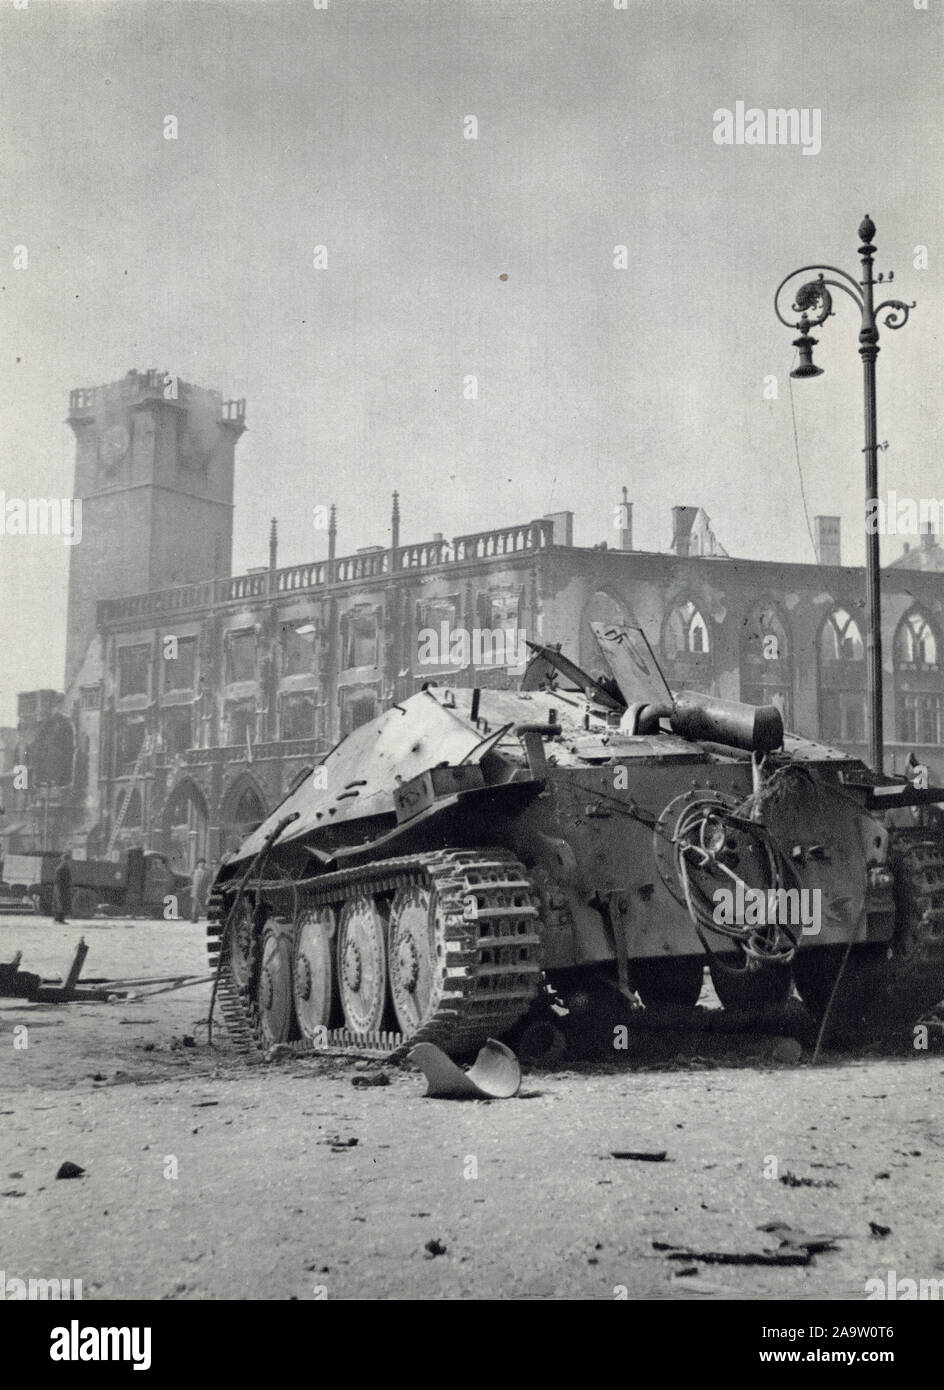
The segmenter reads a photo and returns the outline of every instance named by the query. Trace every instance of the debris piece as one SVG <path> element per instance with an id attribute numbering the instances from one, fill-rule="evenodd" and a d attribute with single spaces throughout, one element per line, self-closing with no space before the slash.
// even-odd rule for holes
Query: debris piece
<path id="1" fill-rule="evenodd" d="M 521 1075 L 517 1058 L 510 1048 L 493 1039 L 488 1039 L 480 1051 L 475 1063 L 468 1071 L 464 1071 L 434 1044 L 424 1042 L 416 1045 L 410 1052 L 407 1059 L 423 1071 L 427 1079 L 427 1097 L 458 1099 L 489 1099 L 510 1098 L 519 1091 Z"/>
<path id="2" fill-rule="evenodd" d="M 11 1189 L 0 1192 L 0 1197 L 7 1198 L 15 1198 L 22 1197 L 26 1195 L 25 1191 L 14 1189 Z"/>
<path id="3" fill-rule="evenodd" d="M 679 1278 L 695 1276 L 699 1275 L 699 1268 L 695 1265 L 690 1265 L 675 1271 L 675 1277 Z"/>
<path id="4" fill-rule="evenodd" d="M 320 1141 L 329 1145 L 333 1152 L 337 1152 L 346 1151 L 357 1146 L 360 1140 L 356 1137 L 351 1137 L 347 1139 L 343 1139 L 338 1136 L 330 1136 L 324 1140 Z"/>
<path id="5" fill-rule="evenodd" d="M 792 1230 L 786 1223 L 774 1222 L 757 1228 L 763 1232 L 779 1236 L 779 1248 L 745 1252 L 727 1251 L 695 1251 L 664 1242 L 652 1241 L 653 1248 L 665 1252 L 667 1259 L 675 1261 L 746 1266 L 810 1266 L 815 1254 L 836 1249 L 835 1242 L 843 1237 L 831 1234 L 810 1235 Z"/>
<path id="6" fill-rule="evenodd" d="M 874 1175 L 875 1180 L 890 1180 L 890 1173 L 886 1171 L 882 1171 Z"/>
<path id="7" fill-rule="evenodd" d="M 40 976 L 18 970 L 22 957 L 22 951 L 17 951 L 10 962 L 0 962 L 0 997 L 23 998 L 34 1001 L 41 982 Z"/>
<path id="8" fill-rule="evenodd" d="M 789 1171 L 780 1175 L 779 1181 L 783 1184 L 790 1187 L 835 1188 L 839 1185 L 831 1179 L 815 1179 L 807 1177 L 798 1177 Z"/>
<path id="9" fill-rule="evenodd" d="M 264 1055 L 264 1061 L 268 1064 L 293 1059 L 295 1055 L 294 1049 L 289 1044 L 279 1043 L 269 1048 Z"/>
<path id="10" fill-rule="evenodd" d="M 358 1074 L 352 1078 L 352 1085 L 357 1088 L 361 1088 L 381 1086 L 388 1086 L 390 1083 L 390 1078 L 384 1073 L 378 1072 L 373 1074 Z"/>
<path id="11" fill-rule="evenodd" d="M 761 1232 L 778 1235 L 780 1242 L 780 1250 L 789 1249 L 802 1250 L 814 1254 L 836 1249 L 836 1241 L 845 1237 L 837 1234 L 810 1234 L 795 1230 L 783 1222 L 770 1222 L 756 1228 Z"/>
<path id="12" fill-rule="evenodd" d="M 892 1228 L 870 1220 L 869 1227 L 874 1238 L 883 1238 L 890 1234 Z"/>
<path id="13" fill-rule="evenodd" d="M 703 1263 L 748 1266 L 809 1266 L 814 1258 L 810 1252 L 786 1250 L 769 1252 L 730 1252 L 716 1251 L 696 1252 L 688 1251 L 670 1252 L 666 1257 L 671 1260 L 686 1261 L 696 1260 Z"/>
<path id="14" fill-rule="evenodd" d="M 667 1157 L 667 1151 L 664 1150 L 660 1151 L 610 1151 L 610 1156 L 615 1159 L 644 1161 L 651 1162 L 658 1162 L 665 1161 Z"/>
<path id="15" fill-rule="evenodd" d="M 447 1253 L 447 1248 L 445 1244 L 435 1238 L 426 1242 L 424 1248 L 429 1258 L 433 1258 L 443 1255 Z"/>
<path id="16" fill-rule="evenodd" d="M 56 1179 L 73 1179 L 82 1177 L 86 1171 L 83 1168 L 70 1161 L 65 1161 L 60 1166 L 56 1174 Z"/>

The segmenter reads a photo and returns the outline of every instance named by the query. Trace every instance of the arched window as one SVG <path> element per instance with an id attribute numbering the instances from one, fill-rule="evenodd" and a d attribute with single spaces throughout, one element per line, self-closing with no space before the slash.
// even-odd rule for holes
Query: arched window
<path id="1" fill-rule="evenodd" d="M 913 669 L 919 671 L 939 671 L 937 638 L 927 619 L 919 609 L 913 609 L 902 621 L 896 634 L 895 651 L 896 667 Z"/>
<path id="2" fill-rule="evenodd" d="M 666 623 L 663 637 L 665 654 L 670 660 L 689 655 L 708 655 L 711 647 L 708 627 L 700 611 L 690 601 L 672 608 Z"/>
<path id="3" fill-rule="evenodd" d="M 839 607 L 829 614 L 821 630 L 819 644 L 820 736 L 827 741 L 860 743 L 865 741 L 864 645 L 859 624 L 845 608 Z"/>
<path id="4" fill-rule="evenodd" d="M 769 602 L 755 605 L 744 621 L 740 641 L 740 664 L 741 700 L 756 705 L 774 705 L 779 709 L 788 728 L 792 721 L 792 698 L 793 682 L 791 645 L 785 624 L 774 605 Z"/>
<path id="5" fill-rule="evenodd" d="M 944 730 L 944 690 L 942 686 L 939 639 L 928 618 L 919 608 L 909 611 L 901 621 L 895 634 L 894 651 L 897 738 L 910 745 L 941 743 Z"/>

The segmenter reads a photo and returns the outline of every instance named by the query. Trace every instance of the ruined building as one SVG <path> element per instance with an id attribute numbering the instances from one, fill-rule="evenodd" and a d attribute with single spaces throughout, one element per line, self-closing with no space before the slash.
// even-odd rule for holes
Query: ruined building
<path id="1" fill-rule="evenodd" d="M 575 546 L 570 512 L 472 534 L 401 544 L 395 495 L 390 545 L 338 556 L 333 513 L 327 559 L 280 567 L 273 522 L 266 568 L 231 576 L 234 452 L 245 425 L 245 404 L 149 370 L 111 385 L 71 392 L 69 421 L 76 435 L 76 493 L 83 501 L 84 540 L 71 550 L 65 690 L 23 693 L 15 745 L 3 749 L 0 850 L 67 846 L 94 857 L 133 843 L 164 849 L 184 868 L 231 848 L 342 735 L 429 680 L 456 685 L 514 684 L 526 655 L 521 639 L 558 643 L 585 666 L 599 666 L 589 621 L 626 618 L 643 626 L 673 685 L 782 707 L 787 725 L 865 755 L 864 573 L 841 565 L 838 518 L 817 517 L 818 564 L 786 564 L 728 556 L 699 506 L 672 506 L 667 552 L 633 549 L 632 504 L 624 491 L 611 546 Z M 944 780 L 944 574 L 936 536 L 928 534 L 918 549 L 883 572 L 883 605 L 887 768 L 901 770 L 911 752 Z M 11 767 L 29 770 L 27 787 L 15 787 Z"/>

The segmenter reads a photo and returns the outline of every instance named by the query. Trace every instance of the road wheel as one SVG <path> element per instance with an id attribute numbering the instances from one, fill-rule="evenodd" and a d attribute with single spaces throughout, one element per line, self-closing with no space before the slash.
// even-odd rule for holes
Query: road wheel
<path id="1" fill-rule="evenodd" d="M 310 1041 L 323 1040 L 324 1031 L 331 1026 L 335 995 L 334 976 L 335 915 L 331 907 L 323 906 L 303 911 L 296 920 L 296 932 L 293 979 L 295 1013 L 302 1037 Z"/>
<path id="2" fill-rule="evenodd" d="M 255 992 L 259 1038 L 263 1048 L 287 1042 L 293 1037 L 294 1012 L 293 1003 L 293 963 L 292 956 L 293 930 L 289 923 L 274 919 L 266 923 L 261 938 L 259 967 Z"/>
<path id="3" fill-rule="evenodd" d="M 439 1005 L 445 984 L 446 962 L 445 931 L 435 892 L 429 887 L 413 884 L 398 890 L 391 905 L 388 936 L 391 995 L 396 1018 L 405 1036 L 410 1036 L 426 1023 Z"/>
<path id="4" fill-rule="evenodd" d="M 383 1021 L 386 999 L 387 970 L 385 944 L 386 928 L 383 916 L 373 897 L 362 893 L 346 902 L 341 912 L 338 929 L 337 958 L 339 990 L 346 1026 L 357 1035 L 380 1029 Z"/>

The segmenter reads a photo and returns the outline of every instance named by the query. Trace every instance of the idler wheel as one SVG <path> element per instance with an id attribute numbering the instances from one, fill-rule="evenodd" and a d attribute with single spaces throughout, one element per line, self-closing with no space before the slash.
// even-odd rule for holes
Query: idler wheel
<path id="1" fill-rule="evenodd" d="M 294 1007 L 302 1037 L 310 1041 L 322 1040 L 323 1031 L 330 1026 L 334 1002 L 333 960 L 336 931 L 335 915 L 330 907 L 322 906 L 305 910 L 297 917 L 293 978 Z"/>
<path id="2" fill-rule="evenodd" d="M 292 1035 L 293 1021 L 293 973 L 291 939 L 291 929 L 287 924 L 273 921 L 266 924 L 261 937 L 260 961 L 256 989 L 259 1037 L 263 1046 L 268 1047 L 289 1041 Z"/>
<path id="3" fill-rule="evenodd" d="M 397 891 L 391 906 L 389 924 L 389 961 L 391 992 L 397 1022 L 405 1035 L 410 1036 L 431 1017 L 440 1001 L 445 978 L 445 947 L 443 933 L 439 927 L 435 894 L 429 888 L 411 885 Z"/>
<path id="4" fill-rule="evenodd" d="M 346 903 L 342 910 L 338 926 L 337 952 L 339 989 L 346 1025 L 355 1033 L 365 1033 L 381 1028 L 384 1012 L 387 978 L 384 919 L 374 899 L 366 895 L 360 895 Z"/>

